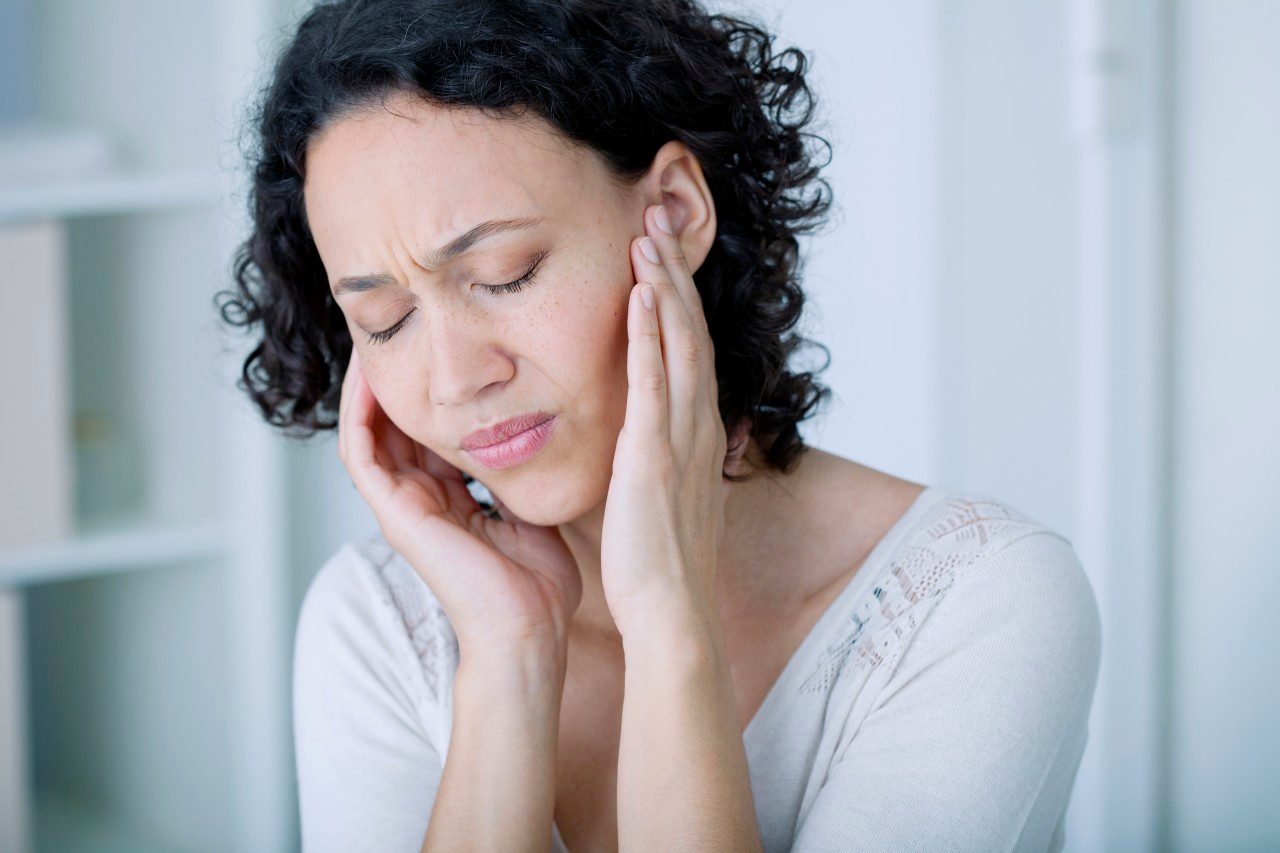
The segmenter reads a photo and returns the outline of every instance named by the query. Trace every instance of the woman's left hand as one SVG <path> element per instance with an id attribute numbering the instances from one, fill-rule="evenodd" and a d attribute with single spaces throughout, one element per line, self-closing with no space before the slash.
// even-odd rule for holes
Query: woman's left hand
<path id="1" fill-rule="evenodd" d="M 719 411 L 714 352 L 700 298 L 677 236 L 663 229 L 662 208 L 652 205 L 643 214 L 648 236 L 631 241 L 631 257 L 637 280 L 628 302 L 628 394 L 625 421 L 618 437 L 604 515 L 601 551 L 603 588 L 608 606 L 621 633 L 650 620 L 645 614 L 671 615 L 673 608 L 681 615 L 715 618 L 715 578 L 719 548 L 724 534 L 727 484 L 722 478 L 728 439 Z M 659 259 L 646 257 L 642 243 L 650 239 Z M 652 308 L 642 301 L 651 285 Z"/>

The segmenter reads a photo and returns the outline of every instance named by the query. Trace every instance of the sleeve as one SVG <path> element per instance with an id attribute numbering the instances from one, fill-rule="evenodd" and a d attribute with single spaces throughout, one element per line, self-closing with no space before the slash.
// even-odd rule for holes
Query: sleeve
<path id="1" fill-rule="evenodd" d="M 965 850 L 1056 850 L 1062 843 L 1060 819 L 1066 808 L 1087 737 L 1087 722 L 1100 662 L 1101 625 L 1094 593 L 1070 543 L 1051 531 L 1035 531 L 998 547 L 965 570 L 923 621 L 860 727 L 837 750 L 826 778 L 797 829 L 793 851 L 872 850 L 918 851 Z"/>
<path id="2" fill-rule="evenodd" d="M 349 545 L 329 560 L 311 582 L 301 608 L 295 638 L 293 673 L 293 716 L 302 849 L 307 853 L 374 851 L 420 851 L 442 772 L 442 760 L 426 735 L 416 707 L 422 695 L 421 673 L 413 666 L 412 647 L 388 602 L 378 594 L 376 568 L 362 563 Z"/>

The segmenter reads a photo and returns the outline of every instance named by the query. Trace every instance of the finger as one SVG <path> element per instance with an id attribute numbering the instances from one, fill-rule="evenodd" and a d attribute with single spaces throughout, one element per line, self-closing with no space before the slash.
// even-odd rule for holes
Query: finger
<path id="1" fill-rule="evenodd" d="M 354 376 L 359 368 L 358 361 L 358 354 L 354 348 L 351 352 L 341 388 L 338 419 L 338 453 L 340 460 L 345 460 L 346 436 L 349 431 L 345 428 L 346 417 L 350 406 Z"/>
<path id="2" fill-rule="evenodd" d="M 646 254 L 646 249 L 656 251 L 656 244 L 647 236 L 636 241 L 633 250 L 638 266 L 637 278 L 654 283 L 662 341 L 662 351 L 670 387 L 668 397 L 670 404 L 670 435 L 675 442 L 691 436 L 697 413 L 701 411 L 700 397 L 704 394 L 705 377 L 702 363 L 706 354 L 666 266 L 659 260 L 655 261 Z"/>
<path id="3" fill-rule="evenodd" d="M 420 469 L 441 486 L 446 508 L 461 522 L 465 524 L 468 517 L 480 508 L 479 504 L 468 488 L 462 471 L 447 461 L 439 454 L 422 444 L 417 445 Z"/>
<path id="4" fill-rule="evenodd" d="M 390 417 L 374 397 L 378 416 L 380 442 L 388 454 L 391 464 L 395 470 L 412 470 L 418 468 L 416 447 L 418 443 L 408 436 Z"/>
<path id="5" fill-rule="evenodd" d="M 694 337 L 699 341 L 706 355 L 702 365 L 703 393 L 713 403 L 717 400 L 714 345 L 701 296 L 684 253 L 683 246 L 665 205 L 656 205 L 646 210 L 646 231 L 657 246 L 659 255 L 670 279 L 683 296 Z"/>
<path id="6" fill-rule="evenodd" d="M 358 354 L 353 351 L 352 360 L 354 367 L 348 370 L 354 373 L 353 382 L 361 382 L 368 391 L 367 400 L 370 410 L 367 415 L 367 420 L 374 439 L 375 456 L 392 471 L 413 470 L 416 466 L 415 441 L 406 434 L 394 422 L 376 399 L 359 363 Z M 351 408 L 351 401 L 347 400 L 347 409 Z"/>
<path id="7" fill-rule="evenodd" d="M 340 429 L 345 448 L 343 462 L 359 492 L 371 507 L 378 507 L 400 487 L 397 476 L 407 477 L 417 482 L 464 523 L 466 516 L 478 506 L 467 489 L 460 473 L 436 456 L 440 477 L 428 470 L 428 455 L 434 455 L 399 429 L 381 407 L 367 381 L 357 357 L 353 357 L 344 385 L 344 405 L 340 406 Z"/>
<path id="8" fill-rule="evenodd" d="M 663 287 L 672 289 L 675 300 L 669 304 L 668 314 L 672 320 L 678 320 L 692 328 L 685 296 L 677 287 L 669 269 L 662 259 L 661 252 L 656 242 L 651 236 L 645 235 L 634 240 L 632 247 L 633 265 L 637 282 L 647 282 L 653 284 L 656 289 Z"/>
<path id="9" fill-rule="evenodd" d="M 695 352 L 701 355 L 697 366 L 699 378 L 697 397 L 691 405 L 691 412 L 710 411 L 718 418 L 718 382 L 716 371 L 715 349 L 702 299 L 686 257 L 677 226 L 672 222 L 671 210 L 660 204 L 645 209 L 646 233 L 654 242 L 667 273 L 676 288 L 684 297 L 692 337 L 698 346 L 683 345 L 682 349 L 692 356 Z M 700 424 L 704 419 L 695 416 L 695 420 Z"/>
<path id="10" fill-rule="evenodd" d="M 682 245 L 670 219 L 670 212 L 662 205 L 653 205 L 645 211 L 646 233 L 657 245 L 659 256 L 669 279 L 680 293 L 692 325 L 700 334 L 708 334 L 708 329 L 701 297 L 686 259 Z"/>
<path id="11" fill-rule="evenodd" d="M 395 480 L 379 458 L 377 443 L 373 427 L 374 397 L 361 372 L 357 370 L 352 381 L 351 400 L 348 406 L 346 426 L 347 432 L 344 464 L 356 485 L 369 504 L 376 505 L 396 488 Z"/>
<path id="12" fill-rule="evenodd" d="M 644 304 L 642 292 L 650 283 L 641 281 L 632 288 L 628 308 L 628 343 L 627 364 L 628 390 L 626 412 L 623 430 L 643 442 L 651 442 L 653 447 L 669 444 L 668 409 L 668 385 L 661 347 L 661 336 L 658 313 L 660 309 L 655 288 L 652 309 Z"/>

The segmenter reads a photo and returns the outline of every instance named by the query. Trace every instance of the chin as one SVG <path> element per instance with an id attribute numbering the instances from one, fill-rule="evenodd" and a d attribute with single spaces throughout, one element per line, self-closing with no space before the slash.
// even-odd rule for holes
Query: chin
<path id="1" fill-rule="evenodd" d="M 539 526 L 556 526 L 578 519 L 595 509 L 606 498 L 609 479 L 607 468 L 602 477 L 583 476 L 573 473 L 562 465 L 535 471 L 531 469 L 527 475 L 514 468 L 500 483 L 495 483 L 490 492 L 513 514 L 522 521 Z"/>

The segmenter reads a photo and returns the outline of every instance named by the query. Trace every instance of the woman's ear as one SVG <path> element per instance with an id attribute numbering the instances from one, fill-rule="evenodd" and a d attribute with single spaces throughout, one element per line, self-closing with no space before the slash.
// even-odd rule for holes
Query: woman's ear
<path id="1" fill-rule="evenodd" d="M 644 205 L 663 204 L 666 208 L 690 270 L 694 272 L 702 265 L 714 242 L 717 224 L 714 202 L 700 164 L 690 148 L 682 142 L 673 140 L 664 144 L 656 153 L 644 183 Z"/>

